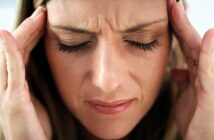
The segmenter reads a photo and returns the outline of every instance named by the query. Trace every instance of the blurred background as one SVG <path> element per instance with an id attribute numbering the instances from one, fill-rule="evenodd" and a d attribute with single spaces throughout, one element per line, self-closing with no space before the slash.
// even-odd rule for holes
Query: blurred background
<path id="1" fill-rule="evenodd" d="M 214 1 L 212 0 L 187 0 L 188 5 L 188 9 L 187 14 L 189 17 L 191 22 L 196 29 L 197 29 L 201 36 L 210 28 L 214 28 L 214 15 L 213 17 L 214 9 Z M 14 27 L 15 20 L 16 14 L 16 6 L 19 0 L 0 0 L 0 29 L 6 29 L 11 31 Z"/>
<path id="2" fill-rule="evenodd" d="M 16 6 L 19 0 L 0 0 L 0 29 L 4 29 L 11 30 L 13 29 L 16 17 Z"/>

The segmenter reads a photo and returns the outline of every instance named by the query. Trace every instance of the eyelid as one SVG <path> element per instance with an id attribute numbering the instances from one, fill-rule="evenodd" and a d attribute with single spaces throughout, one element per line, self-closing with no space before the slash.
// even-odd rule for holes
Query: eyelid
<path id="1" fill-rule="evenodd" d="M 68 31 L 60 30 L 58 30 L 52 29 L 52 32 L 58 37 L 56 38 L 60 38 L 62 40 L 75 40 L 79 39 L 84 40 L 91 40 L 95 37 L 93 35 L 85 34 L 76 33 Z"/>
<path id="2" fill-rule="evenodd" d="M 67 40 L 59 40 L 58 42 L 67 46 L 72 46 L 70 47 L 75 46 L 77 46 L 83 44 L 87 43 L 86 42 L 88 43 L 89 42 L 92 42 L 87 40 L 84 41 L 80 40 L 82 41 L 78 41 L 74 40 L 75 41 Z"/>
<path id="3" fill-rule="evenodd" d="M 65 46 L 69 47 L 82 46 L 92 42 L 93 41 L 84 41 L 74 44 L 67 43 L 59 42 L 59 44 L 61 44 Z"/>
<path id="4" fill-rule="evenodd" d="M 88 43 L 91 43 L 91 41 L 87 41 L 76 45 L 72 45 L 71 47 L 71 45 L 67 45 L 60 42 L 59 42 L 57 46 L 60 51 L 71 53 L 69 52 L 77 52 L 82 49 L 86 49 L 90 48 L 86 46 L 90 44 Z"/>
<path id="5" fill-rule="evenodd" d="M 63 36 L 65 37 L 57 35 L 57 41 L 61 43 L 66 45 L 67 46 L 76 46 L 82 44 L 86 42 L 95 42 L 96 40 L 96 38 L 92 37 L 77 37 L 79 36 L 73 37 L 73 35 L 68 36 L 70 35 Z"/>
<path id="6" fill-rule="evenodd" d="M 156 39 L 157 38 L 159 37 L 156 35 L 151 36 L 151 35 L 144 36 L 140 35 L 136 35 L 138 36 L 134 36 L 124 37 L 123 40 L 128 40 L 138 42 L 146 42 L 144 43 L 148 42 L 152 42 L 151 41 Z"/>
<path id="7" fill-rule="evenodd" d="M 146 31 L 148 30 L 143 30 L 133 33 L 129 34 L 125 34 L 123 37 L 123 40 L 127 40 L 134 39 L 139 41 L 140 40 L 151 40 L 155 38 L 157 38 L 161 36 L 167 32 L 169 30 L 155 29 L 156 30 L 152 29 L 154 30 L 150 30 Z"/>
<path id="8" fill-rule="evenodd" d="M 154 39 L 145 41 L 141 41 L 129 40 L 125 40 L 123 41 L 129 42 L 133 42 L 141 44 L 149 44 L 158 40 L 158 38 L 156 38 Z"/>
<path id="9" fill-rule="evenodd" d="M 129 38 L 123 40 L 125 41 L 127 41 L 130 42 L 128 41 L 135 42 L 143 44 L 148 44 L 154 41 L 155 40 L 156 40 L 160 37 L 154 36 L 156 37 L 152 37 L 140 38 Z"/>
<path id="10" fill-rule="evenodd" d="M 66 34 L 56 34 L 57 39 L 62 42 L 69 43 L 75 43 L 73 44 L 77 43 L 76 44 L 79 42 L 80 43 L 88 40 L 92 40 L 91 39 L 90 37 L 78 36 Z"/>
<path id="11" fill-rule="evenodd" d="M 146 51 L 150 51 L 157 47 L 158 45 L 159 47 L 159 41 L 160 40 L 156 39 L 152 41 L 147 43 L 141 43 L 133 41 L 127 40 L 125 41 L 129 44 L 128 45 L 134 48 L 140 49 Z"/>

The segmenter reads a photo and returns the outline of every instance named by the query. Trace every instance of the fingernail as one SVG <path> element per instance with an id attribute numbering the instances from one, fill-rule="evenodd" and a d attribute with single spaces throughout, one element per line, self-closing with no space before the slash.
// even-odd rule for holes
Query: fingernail
<path id="1" fill-rule="evenodd" d="M 44 6 L 39 6 L 34 12 L 31 16 L 30 18 L 32 19 L 36 18 L 39 14 L 46 10 Z"/>

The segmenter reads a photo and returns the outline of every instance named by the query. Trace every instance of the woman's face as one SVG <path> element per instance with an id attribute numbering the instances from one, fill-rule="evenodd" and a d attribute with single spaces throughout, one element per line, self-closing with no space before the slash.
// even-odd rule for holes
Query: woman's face
<path id="1" fill-rule="evenodd" d="M 55 81 L 60 94 L 64 102 L 73 114 L 90 133 L 99 138 L 106 139 L 118 139 L 126 136 L 139 122 L 146 114 L 153 104 L 157 96 L 165 70 L 168 59 L 170 48 L 169 46 L 170 42 L 169 38 L 167 7 L 166 0 L 51 0 L 47 5 L 48 19 L 47 32 L 45 42 L 45 47 L 49 64 Z"/>

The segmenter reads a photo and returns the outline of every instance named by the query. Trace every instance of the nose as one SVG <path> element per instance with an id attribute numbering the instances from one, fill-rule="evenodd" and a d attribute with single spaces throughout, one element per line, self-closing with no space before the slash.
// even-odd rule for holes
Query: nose
<path id="1" fill-rule="evenodd" d="M 105 93 L 110 93 L 114 92 L 120 88 L 123 84 L 125 79 L 125 72 L 124 59 L 123 59 L 120 51 L 114 45 L 106 42 L 101 42 L 103 43 L 99 43 L 93 53 L 92 68 L 92 84 L 102 92 Z"/>

